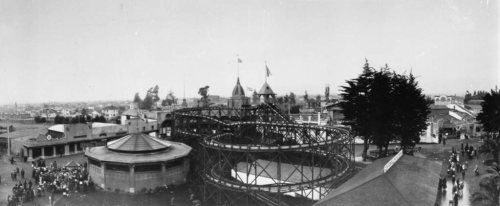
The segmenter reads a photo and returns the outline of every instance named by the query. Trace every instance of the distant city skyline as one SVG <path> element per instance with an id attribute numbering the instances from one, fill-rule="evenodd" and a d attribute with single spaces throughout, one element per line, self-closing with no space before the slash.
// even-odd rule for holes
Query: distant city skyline
<path id="1" fill-rule="evenodd" d="M 265 60 L 272 74 L 267 80 L 274 91 L 280 95 L 292 92 L 301 97 L 306 89 L 309 94 L 323 94 L 326 85 L 330 86 L 332 94 L 338 94 L 341 85 L 360 74 L 366 57 L 375 69 L 387 64 L 398 73 L 411 72 L 418 77 L 420 87 L 429 95 L 447 94 L 463 96 L 466 90 L 489 90 L 500 84 L 498 1 L 437 0 L 343 0 L 335 1 L 323 0 L 259 1 L 227 0 L 196 1 L 192 0 L 156 0 L 135 2 L 130 0 L 106 1 L 5 0 L 0 2 L 0 89 L 2 93 L 0 104 L 121 100 L 132 100 L 135 93 L 139 92 L 142 98 L 150 87 L 159 85 L 162 100 L 172 90 L 178 98 L 198 96 L 198 88 L 208 85 L 210 95 L 230 96 L 237 79 L 237 54 L 242 61 L 239 65 L 239 76 L 243 87 L 259 90 L 265 80 Z M 252 93 L 246 90 L 247 97 Z"/>

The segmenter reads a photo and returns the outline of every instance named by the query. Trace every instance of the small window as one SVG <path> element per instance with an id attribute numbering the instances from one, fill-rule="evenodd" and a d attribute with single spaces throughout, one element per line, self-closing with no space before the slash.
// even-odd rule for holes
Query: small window
<path id="1" fill-rule="evenodd" d="M 143 131 L 145 131 L 146 127 L 143 127 Z"/>
<path id="2" fill-rule="evenodd" d="M 184 159 L 180 158 L 182 159 L 177 159 L 172 161 L 168 161 L 166 164 L 167 169 L 168 168 L 175 167 L 183 165 Z"/>
<path id="3" fill-rule="evenodd" d="M 150 165 L 137 165 L 135 168 L 135 172 L 144 172 L 157 171 L 161 171 L 161 165 L 159 164 L 152 164 Z"/>
<path id="4" fill-rule="evenodd" d="M 111 164 L 107 164 L 106 167 L 107 170 L 121 171 L 125 171 L 126 172 L 130 171 L 130 167 L 127 165 Z"/>

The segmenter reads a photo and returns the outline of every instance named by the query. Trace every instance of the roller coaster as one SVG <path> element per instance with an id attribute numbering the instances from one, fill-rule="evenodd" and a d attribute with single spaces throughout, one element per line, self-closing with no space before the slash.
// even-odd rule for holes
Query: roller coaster
<path id="1" fill-rule="evenodd" d="M 185 142 L 193 147 L 192 164 L 193 177 L 199 181 L 201 195 L 205 203 L 216 205 L 286 205 L 292 197 L 316 200 L 323 197 L 333 188 L 352 174 L 354 159 L 354 152 L 353 139 L 347 129 L 335 127 L 296 124 L 272 104 L 264 103 L 256 106 L 239 108 L 217 107 L 202 107 L 181 109 L 173 112 L 174 127 L 172 136 L 177 141 Z"/>

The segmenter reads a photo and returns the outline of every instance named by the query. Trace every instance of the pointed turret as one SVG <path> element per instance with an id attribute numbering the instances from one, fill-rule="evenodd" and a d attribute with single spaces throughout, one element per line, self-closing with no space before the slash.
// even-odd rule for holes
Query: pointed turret
<path id="1" fill-rule="evenodd" d="M 266 81 L 261 88 L 257 94 L 260 96 L 258 97 L 264 97 L 264 102 L 267 103 L 274 103 L 275 101 L 275 97 L 276 95 L 267 82 L 268 81 Z"/>
<path id="2" fill-rule="evenodd" d="M 233 108 L 240 108 L 243 106 L 251 105 L 250 104 L 250 100 L 249 98 L 245 96 L 244 90 L 240 83 L 239 76 L 237 79 L 237 82 L 234 88 L 233 89 L 231 98 L 228 101 L 228 107 Z"/>

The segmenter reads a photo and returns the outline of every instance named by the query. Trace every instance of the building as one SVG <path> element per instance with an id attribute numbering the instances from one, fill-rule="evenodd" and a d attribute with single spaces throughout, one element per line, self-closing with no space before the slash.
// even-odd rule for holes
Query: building
<path id="1" fill-rule="evenodd" d="M 108 121 L 112 119 L 115 119 L 119 117 L 119 110 L 117 108 L 113 107 L 107 107 L 105 108 L 101 111 L 103 115 Z"/>
<path id="2" fill-rule="evenodd" d="M 243 88 L 240 83 L 239 77 L 238 76 L 237 82 L 232 92 L 232 96 L 231 97 L 228 101 L 227 105 L 231 108 L 240 108 L 244 106 L 249 106 L 250 104 L 250 98 L 245 96 L 245 93 Z"/>
<path id="3" fill-rule="evenodd" d="M 327 111 L 328 120 L 330 121 L 332 125 L 341 125 L 344 120 L 344 115 L 340 106 L 338 102 L 337 103 L 331 104 L 325 106 Z"/>
<path id="4" fill-rule="evenodd" d="M 485 101 L 483 100 L 469 100 L 465 106 L 466 107 L 470 108 L 470 109 L 474 114 L 478 114 L 480 113 L 482 109 L 482 105 L 481 104 Z"/>
<path id="5" fill-rule="evenodd" d="M 431 122 L 436 122 L 438 128 L 439 135 L 445 136 L 448 138 L 465 138 L 465 135 L 470 136 L 476 136 L 480 135 L 480 129 L 479 125 L 475 120 L 475 114 L 461 105 L 455 104 L 449 104 L 445 105 L 441 104 L 434 104 L 430 106 L 431 113 L 428 118 L 434 120 Z"/>
<path id="6" fill-rule="evenodd" d="M 266 81 L 261 88 L 257 94 L 259 96 L 260 100 L 260 102 L 268 103 L 272 103 L 276 102 L 276 95 L 267 82 L 268 81 Z"/>
<path id="7" fill-rule="evenodd" d="M 33 160 L 39 158 L 45 159 L 48 158 L 73 154 L 82 153 L 84 148 L 102 144 L 109 139 L 115 139 L 128 134 L 127 128 L 121 125 L 106 123 L 80 123 L 76 124 L 57 124 L 49 127 L 46 133 L 40 134 L 36 137 L 24 142 L 23 146 L 24 148 L 22 152 L 27 158 L 29 160 Z"/>
<path id="8" fill-rule="evenodd" d="M 421 133 L 420 138 L 420 143 L 440 143 L 439 138 L 439 122 L 432 118 L 429 118 L 426 123 L 427 124 L 427 128 Z"/>
<path id="9" fill-rule="evenodd" d="M 443 105 L 456 104 L 459 102 L 456 99 L 456 97 L 448 96 L 434 96 L 434 104 L 437 105 Z"/>
<path id="10" fill-rule="evenodd" d="M 149 133 L 156 132 L 158 129 L 157 120 L 154 118 L 157 118 L 157 114 L 155 112 L 141 111 L 133 109 L 124 112 L 120 118 L 121 125 L 125 126 L 127 129 L 128 133 L 138 133 L 136 132 Z"/>
<path id="11" fill-rule="evenodd" d="M 403 155 L 402 151 L 395 156 L 384 158 L 375 161 L 366 167 L 349 180 L 330 192 L 327 196 L 316 203 L 315 206 L 346 205 L 354 206 L 377 205 L 395 206 L 416 205 L 435 205 L 438 201 L 438 183 L 443 163 L 407 155 Z"/>
<path id="12" fill-rule="evenodd" d="M 189 162 L 188 155 L 192 148 L 182 143 L 180 143 L 162 140 L 142 133 L 137 133 L 128 135 L 116 140 L 109 142 L 104 146 L 90 148 L 85 151 L 85 155 L 88 160 L 89 174 L 97 185 L 106 190 L 111 191 L 118 191 L 132 193 L 171 184 L 178 185 L 186 182 L 186 176 L 189 170 Z"/>
<path id="13" fill-rule="evenodd" d="M 311 113 L 305 113 L 293 114 L 289 114 L 290 119 L 294 121 L 299 124 L 307 124 L 318 125 L 323 126 L 328 124 L 328 119 L 326 115 L 319 112 L 313 113 L 315 112 Z"/>
<path id="14" fill-rule="evenodd" d="M 63 109 L 61 109 L 60 114 L 62 116 L 67 117 L 71 116 L 71 109 L 65 108 Z"/>

